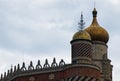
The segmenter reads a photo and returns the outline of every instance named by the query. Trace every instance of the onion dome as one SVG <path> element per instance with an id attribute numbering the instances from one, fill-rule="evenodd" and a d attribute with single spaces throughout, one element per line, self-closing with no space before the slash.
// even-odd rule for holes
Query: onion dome
<path id="1" fill-rule="evenodd" d="M 85 32 L 87 31 L 81 30 L 77 32 L 76 32 L 73 37 L 73 40 L 80 39 L 82 39 L 91 40 L 91 38 L 89 34 L 90 33 Z"/>
<path id="2" fill-rule="evenodd" d="M 93 15 L 93 20 L 91 25 L 87 28 L 84 30 L 86 31 L 90 34 L 92 42 L 93 41 L 100 41 L 106 43 L 107 43 L 109 39 L 109 35 L 107 31 L 102 27 L 98 24 L 97 20 L 96 16 L 97 18 L 97 12 L 95 8 L 94 9 L 92 13 Z"/>
<path id="3" fill-rule="evenodd" d="M 74 40 L 78 39 L 82 39 L 91 40 L 91 38 L 89 34 L 90 33 L 87 33 L 84 29 L 83 31 L 84 26 L 85 22 L 84 24 L 83 18 L 83 14 L 81 14 L 81 19 L 79 23 L 78 22 L 80 30 L 74 34 L 73 39 Z"/>

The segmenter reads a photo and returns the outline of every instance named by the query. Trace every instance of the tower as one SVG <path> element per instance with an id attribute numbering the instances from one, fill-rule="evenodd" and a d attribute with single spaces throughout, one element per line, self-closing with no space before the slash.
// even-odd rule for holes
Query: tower
<path id="1" fill-rule="evenodd" d="M 93 15 L 93 19 L 91 25 L 87 28 L 84 30 L 90 34 L 92 42 L 93 42 L 92 49 L 93 49 L 92 58 L 94 64 L 100 67 L 101 76 L 101 80 L 104 81 L 112 81 L 112 76 L 111 78 L 112 74 L 112 65 L 110 64 L 111 60 L 108 59 L 108 55 L 107 50 L 108 48 L 107 43 L 109 39 L 109 35 L 107 31 L 102 27 L 98 24 L 97 19 L 97 12 L 95 7 L 92 13 Z"/>
<path id="2" fill-rule="evenodd" d="M 83 15 L 81 15 L 80 27 L 81 29 L 77 32 L 75 33 L 71 42 L 72 54 L 72 64 L 82 64 L 80 65 L 84 64 L 92 66 L 95 65 L 98 67 L 99 67 L 100 75 L 100 81 L 112 81 L 112 68 L 111 61 L 112 60 L 108 59 L 108 48 L 107 43 L 109 39 L 109 35 L 107 31 L 102 27 L 101 27 L 97 21 L 97 11 L 95 7 L 92 12 L 93 18 L 91 25 L 84 30 L 83 29 L 84 24 L 83 19 Z"/>
<path id="3" fill-rule="evenodd" d="M 91 37 L 88 32 L 87 32 L 84 30 L 83 29 L 84 27 L 83 14 L 81 14 L 81 19 L 79 23 L 77 24 L 79 24 L 79 28 L 80 28 L 78 32 L 75 33 L 71 42 L 71 46 L 72 50 L 71 49 L 72 53 L 72 62 L 73 64 L 78 63 L 87 63 L 91 64 L 92 58 L 92 44 Z"/>
<path id="4" fill-rule="evenodd" d="M 83 16 L 81 13 L 81 19 L 79 24 L 80 28 L 80 30 L 74 34 L 71 42 L 71 51 L 72 55 L 71 53 L 72 57 L 71 55 L 72 60 L 72 64 L 75 65 L 79 65 L 79 68 L 83 68 L 81 69 L 80 70 L 81 73 L 78 74 L 83 77 L 83 76 L 86 77 L 92 78 L 91 77 L 95 80 L 99 81 L 100 79 L 100 68 L 92 62 L 92 58 L 93 50 L 92 51 L 93 46 L 91 45 L 93 45 L 90 34 L 86 31 L 82 28 L 84 28 Z M 87 80 L 82 80 L 85 81 L 93 81 L 89 79 Z"/>

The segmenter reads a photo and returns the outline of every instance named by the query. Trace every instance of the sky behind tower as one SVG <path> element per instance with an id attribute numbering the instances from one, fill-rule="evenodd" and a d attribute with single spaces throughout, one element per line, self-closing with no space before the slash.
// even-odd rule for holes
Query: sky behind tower
<path id="1" fill-rule="evenodd" d="M 38 59 L 40 59 L 42 64 L 44 64 L 44 61 L 47 57 L 50 63 L 55 56 L 58 62 L 59 62 L 60 59 L 64 59 L 66 63 L 70 63 L 71 61 L 71 47 L 70 42 L 72 39 L 73 34 L 77 31 L 78 27 L 78 23 L 80 19 L 81 13 L 82 12 L 83 12 L 85 24 L 85 27 L 87 27 L 91 24 L 92 18 L 92 11 L 94 7 L 94 0 L 42 0 L 0 0 L 0 58 L 0 65 L 1 65 L 0 69 L 0 73 L 2 73 L 10 69 L 11 65 L 17 65 L 19 62 L 21 65 L 24 60 L 28 65 L 31 60 L 33 61 L 34 65 L 36 64 Z M 120 64 L 119 62 L 120 52 L 119 48 L 120 44 L 119 39 L 120 41 L 120 26 L 120 22 L 119 24 L 120 18 L 120 8 L 119 10 L 120 5 L 120 1 L 118 0 L 96 0 L 96 5 L 95 5 L 98 12 L 97 18 L 100 25 L 106 29 L 109 33 L 110 37 L 108 44 L 108 55 L 111 60 L 112 60 L 112 64 L 114 65 L 113 70 L 113 80 L 116 81 L 120 81 Z"/>

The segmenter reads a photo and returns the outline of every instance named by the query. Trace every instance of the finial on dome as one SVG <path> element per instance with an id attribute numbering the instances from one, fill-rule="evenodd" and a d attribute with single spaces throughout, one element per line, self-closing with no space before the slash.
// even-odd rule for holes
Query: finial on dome
<path id="1" fill-rule="evenodd" d="M 96 4 L 95 0 L 94 1 L 94 8 L 92 13 L 93 15 L 93 17 L 97 17 L 97 15 Z"/>
<path id="2" fill-rule="evenodd" d="M 79 23 L 78 22 L 79 28 L 79 30 L 83 30 L 85 23 L 83 19 L 83 13 L 81 11 L 81 19 Z"/>
<path id="3" fill-rule="evenodd" d="M 93 17 L 97 17 L 97 11 L 95 7 L 92 13 L 93 15 Z"/>

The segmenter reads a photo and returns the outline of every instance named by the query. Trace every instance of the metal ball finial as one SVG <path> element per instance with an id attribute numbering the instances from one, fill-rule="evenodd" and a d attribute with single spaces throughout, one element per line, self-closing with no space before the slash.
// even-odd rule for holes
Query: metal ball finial
<path id="1" fill-rule="evenodd" d="M 93 15 L 93 17 L 97 17 L 97 11 L 95 7 L 92 13 Z"/>

